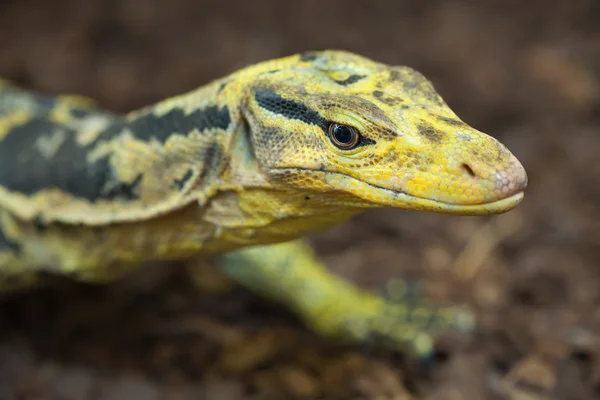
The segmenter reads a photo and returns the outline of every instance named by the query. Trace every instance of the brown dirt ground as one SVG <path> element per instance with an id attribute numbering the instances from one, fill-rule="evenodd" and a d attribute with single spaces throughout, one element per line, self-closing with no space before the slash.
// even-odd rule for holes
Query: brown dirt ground
<path id="1" fill-rule="evenodd" d="M 206 269 L 207 292 L 197 293 L 178 268 L 151 266 L 122 283 L 100 288 L 61 282 L 53 287 L 0 302 L 0 399 L 263 399 L 296 398 L 359 399 L 585 399 L 600 398 L 600 211 L 600 3 L 594 0 L 496 1 L 306 1 L 94 0 L 0 0 L 0 75 L 27 87 L 51 93 L 80 93 L 97 99 L 104 107 L 121 112 L 186 91 L 247 64 L 308 49 L 341 48 L 358 52 L 383 62 L 412 65 L 427 75 L 463 120 L 503 141 L 523 162 L 531 178 L 525 201 L 514 212 L 494 218 L 458 217 L 388 211 L 370 212 L 340 227 L 311 238 L 331 269 L 366 287 L 378 288 L 390 277 L 420 277 L 428 293 L 437 300 L 467 302 L 476 312 L 482 334 L 466 345 L 452 335 L 440 338 L 441 356 L 430 369 L 419 368 L 405 359 L 336 346 L 309 333 L 290 315 L 251 294 L 225 284 L 216 269 Z"/>

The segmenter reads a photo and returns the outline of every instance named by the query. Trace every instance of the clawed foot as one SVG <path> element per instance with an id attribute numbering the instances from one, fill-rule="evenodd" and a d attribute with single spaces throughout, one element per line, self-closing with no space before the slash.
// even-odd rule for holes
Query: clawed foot
<path id="1" fill-rule="evenodd" d="M 466 334 L 472 334 L 476 327 L 475 319 L 472 313 L 466 306 L 452 306 L 435 308 L 424 299 L 418 283 L 413 281 L 394 280 L 389 282 L 380 297 L 376 311 L 365 316 L 349 315 L 344 322 L 348 335 L 363 343 L 367 348 L 371 347 L 400 350 L 410 347 L 421 360 L 431 360 L 435 354 L 434 341 L 436 334 L 445 331 L 455 331 Z"/>

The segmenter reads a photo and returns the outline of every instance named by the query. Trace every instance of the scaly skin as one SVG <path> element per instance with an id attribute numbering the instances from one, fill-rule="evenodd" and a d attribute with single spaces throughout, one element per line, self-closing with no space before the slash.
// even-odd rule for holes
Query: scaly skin
<path id="1" fill-rule="evenodd" d="M 95 108 L 89 101 L 75 97 L 51 98 L 24 92 L 0 80 L 0 288 L 7 291 L 38 283 L 39 271 L 57 272 L 85 281 L 110 281 L 147 260 L 180 259 L 203 253 L 224 253 L 221 258 L 225 271 L 243 285 L 289 306 L 318 332 L 355 340 L 383 337 L 396 348 L 410 343 L 420 355 L 431 351 L 431 332 L 450 324 L 467 325 L 453 308 L 437 312 L 437 324 L 429 324 L 433 312 L 424 305 L 413 308 L 387 302 L 331 276 L 303 242 L 293 240 L 343 221 L 369 208 L 385 207 L 466 215 L 481 215 L 507 212 L 521 201 L 528 177 L 520 163 L 501 143 L 465 124 L 452 112 L 425 78 L 411 68 L 387 66 L 344 51 L 324 51 L 291 56 L 250 66 L 196 90 L 121 117 Z"/>

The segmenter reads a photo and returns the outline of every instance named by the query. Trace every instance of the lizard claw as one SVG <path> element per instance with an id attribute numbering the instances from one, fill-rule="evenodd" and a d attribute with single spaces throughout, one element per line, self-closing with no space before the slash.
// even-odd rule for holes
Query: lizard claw
<path id="1" fill-rule="evenodd" d="M 403 349 L 408 345 L 414 352 L 421 362 L 427 364 L 433 362 L 436 358 L 435 343 L 434 337 L 436 333 L 446 330 L 456 331 L 463 334 L 472 335 L 476 330 L 476 323 L 473 313 L 466 307 L 456 306 L 434 308 L 423 299 L 420 283 L 414 280 L 394 280 L 387 283 L 385 288 L 380 295 L 383 301 L 382 307 L 379 313 L 369 316 L 367 321 L 363 321 L 362 334 L 358 328 L 359 323 L 355 320 L 354 327 L 355 335 L 362 336 L 364 345 L 368 348 L 376 347 L 390 349 Z M 349 323 L 349 327 L 354 324 Z"/>

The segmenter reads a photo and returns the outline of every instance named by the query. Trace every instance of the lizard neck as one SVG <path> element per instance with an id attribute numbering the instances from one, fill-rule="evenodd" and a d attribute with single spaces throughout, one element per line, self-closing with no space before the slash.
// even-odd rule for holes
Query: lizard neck
<path id="1" fill-rule="evenodd" d="M 242 120 L 228 142 L 227 153 L 228 157 L 223 162 L 223 167 L 219 176 L 215 178 L 212 194 L 201 217 L 203 222 L 216 227 L 214 236 L 204 244 L 205 251 L 222 251 L 240 246 L 264 244 L 292 240 L 312 232 L 322 230 L 343 221 L 365 210 L 358 207 L 340 207 L 329 203 L 312 191 L 289 187 L 280 182 L 274 181 L 261 169 L 259 161 L 254 152 L 248 125 Z"/>

